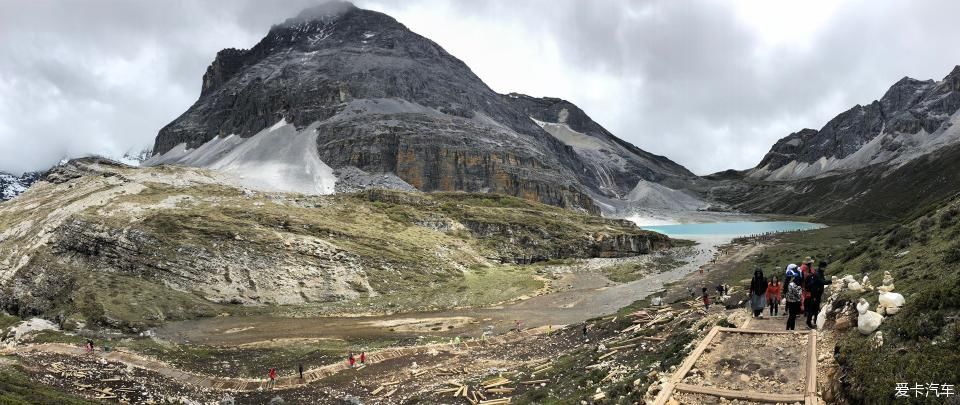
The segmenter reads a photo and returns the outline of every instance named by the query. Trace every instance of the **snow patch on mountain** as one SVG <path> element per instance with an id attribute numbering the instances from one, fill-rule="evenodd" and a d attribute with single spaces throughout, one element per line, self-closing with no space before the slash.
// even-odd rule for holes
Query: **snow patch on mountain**
<path id="1" fill-rule="evenodd" d="M 634 188 L 624 199 L 630 202 L 635 206 L 645 208 L 671 209 L 675 210 L 686 211 L 696 210 L 706 208 L 709 204 L 698 198 L 680 190 L 675 190 L 660 184 L 644 180 L 640 180 Z"/>
<path id="2" fill-rule="evenodd" d="M 25 173 L 19 176 L 7 173 L 0 172 L 0 201 L 6 201 L 14 198 L 26 191 L 34 182 L 38 180 L 41 175 L 39 172 L 31 172 Z"/>
<path id="3" fill-rule="evenodd" d="M 564 123 L 553 123 L 540 121 L 531 117 L 534 122 L 548 133 L 564 143 L 577 149 L 598 150 L 611 147 L 610 145 L 597 138 L 584 133 L 580 132 L 574 130 Z M 563 116 L 560 121 L 567 117 Z"/>
<path id="4" fill-rule="evenodd" d="M 187 149 L 185 144 L 178 145 L 163 155 L 157 155 L 143 163 L 147 166 L 165 164 L 203 167 L 222 173 L 226 182 L 239 186 L 262 191 L 279 192 L 294 192 L 308 194 L 333 194 L 337 180 L 332 169 L 320 159 L 316 146 L 318 122 L 300 130 L 281 119 L 278 123 L 246 139 L 233 135 L 215 138 L 195 149 Z"/>

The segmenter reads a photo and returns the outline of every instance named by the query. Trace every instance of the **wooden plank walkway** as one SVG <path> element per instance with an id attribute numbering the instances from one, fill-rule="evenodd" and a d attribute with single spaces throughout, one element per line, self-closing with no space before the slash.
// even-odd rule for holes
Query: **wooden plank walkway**
<path id="1" fill-rule="evenodd" d="M 245 392 L 269 389 L 269 379 L 218 377 L 183 371 L 166 362 L 123 350 L 115 350 L 108 352 L 97 352 L 90 354 L 80 346 L 57 343 L 45 343 L 21 346 L 0 350 L 0 354 L 15 354 L 31 352 L 39 352 L 78 356 L 93 356 L 139 368 L 152 371 L 184 384 L 227 391 Z M 377 363 L 401 357 L 425 353 L 431 350 L 442 349 L 452 350 L 473 349 L 493 345 L 500 345 L 514 343 L 547 333 L 551 329 L 545 326 L 517 332 L 513 332 L 488 338 L 482 341 L 473 341 L 457 345 L 449 344 L 434 344 L 418 346 L 391 348 L 369 353 L 368 358 L 369 363 Z M 278 390 L 300 387 L 352 368 L 343 361 L 303 371 L 305 376 L 302 380 L 296 375 L 280 376 L 273 389 Z M 562 329 L 565 325 L 553 325 L 552 330 Z"/>
<path id="2" fill-rule="evenodd" d="M 816 388 L 817 365 L 816 350 L 816 331 L 804 331 L 766 330 L 749 328 L 751 322 L 749 318 L 742 328 L 713 327 L 698 345 L 687 357 L 681 365 L 664 385 L 655 400 L 653 405 L 664 405 L 668 402 L 675 392 L 682 392 L 709 395 L 731 399 L 738 399 L 766 403 L 789 403 L 802 402 L 807 405 L 817 405 Z M 805 365 L 806 388 L 802 394 L 782 394 L 723 389 L 682 383 L 687 374 L 696 363 L 705 350 L 719 333 L 738 333 L 759 335 L 804 333 L 808 335 L 808 341 Z"/>

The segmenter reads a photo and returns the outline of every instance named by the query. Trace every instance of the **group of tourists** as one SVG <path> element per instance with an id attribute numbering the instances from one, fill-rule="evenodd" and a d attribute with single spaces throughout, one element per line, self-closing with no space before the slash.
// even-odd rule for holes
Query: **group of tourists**
<path id="1" fill-rule="evenodd" d="M 365 352 L 361 352 L 358 357 L 352 352 L 350 352 L 347 358 L 347 362 L 351 368 L 356 367 L 358 362 L 362 365 L 366 364 L 367 358 Z M 276 387 L 277 380 L 279 376 L 277 368 L 271 368 L 267 370 L 268 382 L 267 387 L 272 389 Z M 304 365 L 300 362 L 297 369 L 300 380 L 304 380 Z"/>
<path id="2" fill-rule="evenodd" d="M 359 356 L 355 356 L 353 352 L 350 352 L 350 353 L 348 357 L 348 362 L 351 368 L 355 367 L 359 359 L 359 364 L 362 365 L 366 364 L 366 356 L 365 352 L 361 352 Z"/>
<path id="3" fill-rule="evenodd" d="M 796 317 L 802 313 L 806 315 L 806 325 L 811 329 L 816 329 L 816 323 L 825 286 L 833 283 L 824 276 L 828 262 L 822 261 L 814 268 L 815 261 L 809 256 L 802 261 L 800 266 L 790 264 L 786 266 L 782 285 L 779 277 L 775 273 L 769 280 L 760 269 L 755 270 L 750 286 L 750 305 L 754 317 L 762 318 L 764 310 L 768 308 L 770 317 L 778 316 L 782 304 L 787 314 L 786 330 L 795 330 Z"/>

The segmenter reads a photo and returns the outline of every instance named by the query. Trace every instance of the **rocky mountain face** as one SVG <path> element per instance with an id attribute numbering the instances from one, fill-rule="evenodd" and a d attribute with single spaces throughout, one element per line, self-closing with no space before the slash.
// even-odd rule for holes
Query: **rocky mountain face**
<path id="1" fill-rule="evenodd" d="M 747 172 L 748 177 L 767 180 L 791 180 L 845 173 L 876 164 L 900 165 L 915 158 L 960 141 L 960 129 L 954 126 L 960 106 L 960 66 L 956 66 L 942 81 L 922 81 L 906 77 L 897 82 L 878 100 L 866 105 L 857 105 L 832 119 L 820 130 L 804 129 L 779 140 L 757 166 Z"/>
<path id="2" fill-rule="evenodd" d="M 590 194 L 608 213 L 628 214 L 638 209 L 693 210 L 708 207 L 708 203 L 689 192 L 682 191 L 698 181 L 698 177 L 682 166 L 665 157 L 647 152 L 615 136 L 592 119 L 580 108 L 565 100 L 548 97 L 538 98 L 516 93 L 511 93 L 504 96 L 507 101 L 532 119 L 545 131 L 573 149 L 583 163 L 582 177 L 591 185 Z"/>
<path id="3" fill-rule="evenodd" d="M 593 183 L 599 184 L 598 191 L 604 195 L 616 198 L 622 198 L 634 188 L 639 180 L 650 181 L 676 187 L 683 187 L 696 176 L 684 167 L 663 156 L 651 154 L 615 136 L 592 119 L 580 108 L 565 100 L 547 97 L 538 98 L 516 93 L 511 93 L 503 97 L 516 108 L 533 119 L 543 129 L 575 150 L 585 164 L 585 175 L 590 177 Z"/>
<path id="4" fill-rule="evenodd" d="M 348 3 L 326 3 L 271 28 L 266 37 L 249 50 L 227 49 L 220 52 L 203 77 L 201 96 L 189 110 L 161 130 L 156 139 L 153 158 L 146 164 L 176 164 L 235 169 L 237 177 L 290 178 L 295 167 L 277 169 L 276 158 L 259 156 L 260 146 L 240 155 L 233 150 L 251 142 L 275 145 L 285 137 L 315 144 L 316 156 L 307 156 L 309 165 L 285 158 L 293 166 L 309 166 L 313 182 L 336 183 L 336 173 L 361 173 L 365 176 L 394 175 L 401 181 L 386 182 L 428 191 L 494 192 L 595 213 L 606 207 L 595 204 L 595 197 L 622 199 L 642 180 L 681 184 L 693 174 L 665 158 L 649 154 L 613 136 L 570 103 L 496 94 L 462 62 L 432 41 L 414 33 L 387 15 L 354 7 Z M 323 187 L 321 193 L 354 187 Z M 280 137 L 272 132 L 290 126 Z M 317 194 L 316 189 L 298 190 Z"/>
<path id="5" fill-rule="evenodd" d="M 23 192 L 33 184 L 38 179 L 42 176 L 42 172 L 28 172 L 18 176 L 8 173 L 0 172 L 0 201 L 7 201 L 17 196 Z"/>

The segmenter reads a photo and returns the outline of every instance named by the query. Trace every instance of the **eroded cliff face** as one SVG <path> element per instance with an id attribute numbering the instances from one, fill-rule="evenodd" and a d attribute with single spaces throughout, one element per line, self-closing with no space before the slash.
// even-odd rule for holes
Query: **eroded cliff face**
<path id="1" fill-rule="evenodd" d="M 272 241 L 273 246 L 261 246 L 259 241 L 248 241 L 240 234 L 215 238 L 209 243 L 194 240 L 188 243 L 171 244 L 170 234 L 162 234 L 164 226 L 181 226 L 174 223 L 164 223 L 162 218 L 152 217 L 135 226 L 119 228 L 88 219 L 74 218 L 55 230 L 52 252 L 58 259 L 80 263 L 85 266 L 156 281 L 175 290 L 193 292 L 212 302 L 236 304 L 298 304 L 355 299 L 363 293 L 373 292 L 359 258 L 322 240 L 291 237 Z"/>

